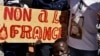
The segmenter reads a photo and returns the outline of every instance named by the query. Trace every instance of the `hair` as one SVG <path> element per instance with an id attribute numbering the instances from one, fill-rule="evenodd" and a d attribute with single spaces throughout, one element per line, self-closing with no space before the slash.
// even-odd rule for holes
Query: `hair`
<path id="1" fill-rule="evenodd" d="M 56 48 L 57 45 L 59 45 L 59 43 L 62 43 L 60 42 L 65 43 L 67 42 L 63 39 L 61 38 L 59 39 L 58 39 L 54 42 L 53 47 L 54 48 Z"/>

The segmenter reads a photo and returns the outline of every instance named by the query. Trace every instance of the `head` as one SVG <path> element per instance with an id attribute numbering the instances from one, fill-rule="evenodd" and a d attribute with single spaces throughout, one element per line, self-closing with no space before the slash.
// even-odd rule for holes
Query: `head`
<path id="1" fill-rule="evenodd" d="M 53 48 L 53 55 L 56 56 L 67 56 L 68 51 L 68 47 L 66 42 L 62 39 L 59 39 L 54 43 Z"/>

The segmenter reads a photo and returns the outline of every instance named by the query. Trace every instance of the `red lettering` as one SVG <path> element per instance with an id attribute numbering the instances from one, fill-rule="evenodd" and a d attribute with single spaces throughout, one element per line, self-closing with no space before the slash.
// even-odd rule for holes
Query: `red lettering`
<path id="1" fill-rule="evenodd" d="M 48 11 L 46 10 L 41 10 L 41 12 L 38 17 L 38 19 L 40 22 L 44 22 L 47 23 L 48 21 Z"/>
<path id="2" fill-rule="evenodd" d="M 7 19 L 8 16 L 10 20 L 13 20 L 13 15 L 12 17 L 14 9 L 13 8 L 9 9 L 9 7 L 5 7 L 4 10 L 4 20 L 8 20 Z"/>
<path id="3" fill-rule="evenodd" d="M 31 37 L 30 31 L 31 32 L 32 31 L 32 27 L 27 25 L 23 25 L 21 31 L 21 36 L 19 37 L 23 38 L 27 37 L 29 40 Z"/>
<path id="4" fill-rule="evenodd" d="M 27 38 L 25 39 L 36 39 L 45 40 L 43 41 L 48 40 L 53 40 L 51 39 L 55 40 L 61 37 L 61 28 L 55 27 L 44 27 L 36 26 L 32 28 L 31 26 L 27 25 L 21 25 L 23 26 L 17 25 L 12 25 L 10 28 L 10 36 L 11 38 L 15 38 L 17 34 L 20 35 L 19 38 L 23 39 Z"/>
<path id="5" fill-rule="evenodd" d="M 33 35 L 33 39 L 37 39 L 35 38 L 41 39 L 42 37 L 42 28 L 39 26 L 35 26 L 37 27 L 34 27 L 32 35 Z"/>
<path id="6" fill-rule="evenodd" d="M 20 33 L 19 32 L 16 28 L 20 28 L 22 26 L 18 25 L 12 25 L 10 28 L 10 37 L 13 38 L 17 35 L 16 34 Z"/>
<path id="7" fill-rule="evenodd" d="M 59 19 L 57 19 L 58 13 L 58 11 L 54 11 L 54 17 L 52 23 L 59 23 Z"/>
<path id="8" fill-rule="evenodd" d="M 22 12 L 20 8 L 19 7 L 15 9 L 14 12 L 14 18 L 16 21 L 20 21 L 22 16 Z"/>
<path id="9" fill-rule="evenodd" d="M 56 40 L 57 39 L 61 37 L 60 34 L 61 36 L 61 28 L 55 27 L 54 29 L 53 27 L 52 34 L 52 39 Z"/>
<path id="10" fill-rule="evenodd" d="M 51 40 L 52 30 L 52 29 L 53 28 L 49 27 L 50 28 L 44 27 L 43 39 L 44 40 L 46 40 L 46 38 L 49 40 Z"/>
<path id="11" fill-rule="evenodd" d="M 23 15 L 23 21 L 27 21 L 31 21 L 32 9 L 29 9 L 29 13 L 26 8 L 24 8 Z M 26 20 L 26 19 L 27 19 L 28 20 Z"/>
<path id="12" fill-rule="evenodd" d="M 32 9 L 28 9 L 24 8 L 23 9 L 16 7 L 17 8 L 11 7 L 5 7 L 4 10 L 4 20 L 10 19 L 8 20 L 22 21 L 20 20 L 25 21 L 31 21 L 31 15 L 32 17 L 31 13 L 32 15 Z"/>

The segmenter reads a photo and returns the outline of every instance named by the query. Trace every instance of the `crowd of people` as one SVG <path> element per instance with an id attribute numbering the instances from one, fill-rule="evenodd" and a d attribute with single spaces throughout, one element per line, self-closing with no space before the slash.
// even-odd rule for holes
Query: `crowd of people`
<path id="1" fill-rule="evenodd" d="M 98 44 L 97 33 L 100 31 L 97 31 L 96 24 L 100 23 L 100 0 L 30 0 L 33 1 L 28 4 L 22 1 L 26 1 L 24 0 L 0 0 L 0 5 L 7 6 L 12 6 L 26 8 L 44 9 L 51 10 L 57 10 L 61 11 L 61 14 L 59 18 L 60 19 L 59 22 L 60 22 L 62 26 L 62 30 L 61 39 L 56 40 L 54 43 L 42 43 L 41 40 L 39 40 L 35 43 L 1 43 L 0 46 L 0 56 L 70 56 L 68 55 L 72 56 L 100 56 L 100 55 L 98 55 Z"/>

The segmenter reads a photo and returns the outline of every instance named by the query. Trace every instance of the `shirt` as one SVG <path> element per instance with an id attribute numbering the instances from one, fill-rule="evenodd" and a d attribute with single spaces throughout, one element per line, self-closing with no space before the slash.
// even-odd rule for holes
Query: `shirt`
<path id="1" fill-rule="evenodd" d="M 97 22 L 97 15 L 96 15 L 98 11 L 99 13 L 100 9 L 100 0 L 83 0 L 84 4 L 82 5 L 81 6 L 81 11 L 79 8 L 80 0 L 70 0 L 69 5 L 70 3 L 70 10 L 72 14 L 73 12 L 76 16 L 74 20 L 76 20 L 76 22 L 78 22 L 77 17 L 78 19 L 80 15 L 84 16 L 83 28 L 81 29 L 83 29 L 82 38 L 83 39 L 77 39 L 70 37 L 68 39 L 68 45 L 71 47 L 82 50 L 97 50 L 98 49 L 97 38 L 97 30 L 96 26 Z"/>
<path id="2" fill-rule="evenodd" d="M 69 6 L 67 0 L 33 0 L 32 7 L 32 8 L 43 9 L 56 10 L 68 10 Z"/>

